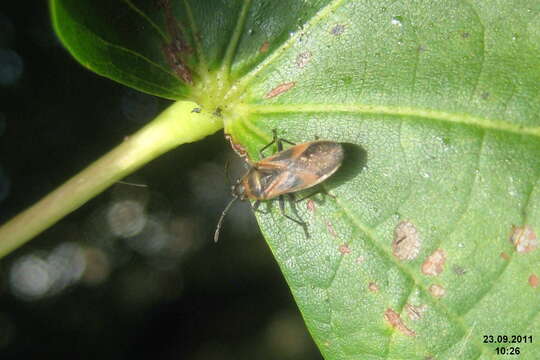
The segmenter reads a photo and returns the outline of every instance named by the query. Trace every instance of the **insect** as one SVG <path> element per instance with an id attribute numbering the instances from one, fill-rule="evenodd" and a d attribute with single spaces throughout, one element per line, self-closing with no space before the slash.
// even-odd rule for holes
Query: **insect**
<path id="1" fill-rule="evenodd" d="M 232 205 L 237 200 L 256 200 L 252 207 L 256 212 L 261 202 L 278 198 L 280 210 L 283 216 L 303 227 L 307 237 L 309 237 L 306 223 L 297 216 L 298 220 L 285 213 L 285 206 L 284 195 L 288 195 L 290 199 L 294 199 L 293 193 L 310 188 L 322 182 L 335 173 L 342 163 L 344 155 L 343 147 L 340 143 L 324 140 L 317 140 L 300 144 L 296 144 L 282 138 L 278 138 L 276 130 L 273 130 L 273 140 L 259 151 L 260 161 L 253 163 L 248 160 L 249 169 L 246 174 L 232 185 L 232 199 L 225 208 L 218 222 L 213 241 L 217 242 L 224 217 Z M 275 143 L 279 152 L 266 158 L 263 152 Z M 283 142 L 293 146 L 284 151 Z"/>

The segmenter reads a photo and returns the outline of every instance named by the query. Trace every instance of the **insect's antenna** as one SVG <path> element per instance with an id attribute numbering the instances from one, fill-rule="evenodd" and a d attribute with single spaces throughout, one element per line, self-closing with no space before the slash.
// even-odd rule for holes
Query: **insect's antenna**
<path id="1" fill-rule="evenodd" d="M 233 182 L 230 177 L 229 168 L 230 170 L 230 160 L 227 160 L 225 164 L 225 173 L 228 181 L 228 185 L 231 186 L 232 186 Z"/>
<path id="2" fill-rule="evenodd" d="M 149 186 L 145 184 L 141 184 L 129 182 L 121 180 L 117 181 L 117 183 L 125 185 L 127 185 L 139 187 L 147 187 Z"/>
<path id="3" fill-rule="evenodd" d="M 218 222 L 214 236 L 214 242 L 218 243 L 217 242 L 219 237 L 219 233 L 225 216 L 232 205 L 237 199 L 237 197 L 234 197 L 228 204 L 225 209 L 224 209 Z"/>

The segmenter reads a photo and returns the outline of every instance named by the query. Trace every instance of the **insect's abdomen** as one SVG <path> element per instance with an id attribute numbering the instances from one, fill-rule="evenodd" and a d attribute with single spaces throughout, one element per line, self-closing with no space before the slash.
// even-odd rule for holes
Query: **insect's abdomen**
<path id="1" fill-rule="evenodd" d="M 298 145 L 299 146 L 305 145 L 305 147 L 299 154 L 296 162 L 295 167 L 318 177 L 317 182 L 311 185 L 311 186 L 315 185 L 323 181 L 334 173 L 340 166 L 343 160 L 344 153 L 342 145 L 339 143 L 327 141 L 316 141 Z"/>

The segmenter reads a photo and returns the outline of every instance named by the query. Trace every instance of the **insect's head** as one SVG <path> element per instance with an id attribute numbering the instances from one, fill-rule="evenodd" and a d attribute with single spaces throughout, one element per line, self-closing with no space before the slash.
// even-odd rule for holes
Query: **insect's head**
<path id="1" fill-rule="evenodd" d="M 242 180 L 237 180 L 234 185 L 232 185 L 231 189 L 233 197 L 243 201 L 244 200 L 246 199 L 245 192 L 245 187 L 241 181 Z"/>

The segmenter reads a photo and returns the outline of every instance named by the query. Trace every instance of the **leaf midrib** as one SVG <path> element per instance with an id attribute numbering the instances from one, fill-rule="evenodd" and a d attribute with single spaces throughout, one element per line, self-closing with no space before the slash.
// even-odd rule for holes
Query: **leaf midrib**
<path id="1" fill-rule="evenodd" d="M 459 124 L 466 125 L 488 130 L 492 130 L 526 136 L 540 137 L 540 127 L 524 126 L 501 120 L 485 118 L 464 113 L 455 113 L 428 109 L 382 105 L 358 104 L 289 104 L 285 105 L 277 104 L 264 105 L 254 104 L 243 104 L 237 106 L 242 113 L 261 114 L 309 113 L 346 113 L 362 115 L 382 115 L 399 118 L 407 117 L 424 120 L 433 120 L 453 124 Z"/>

